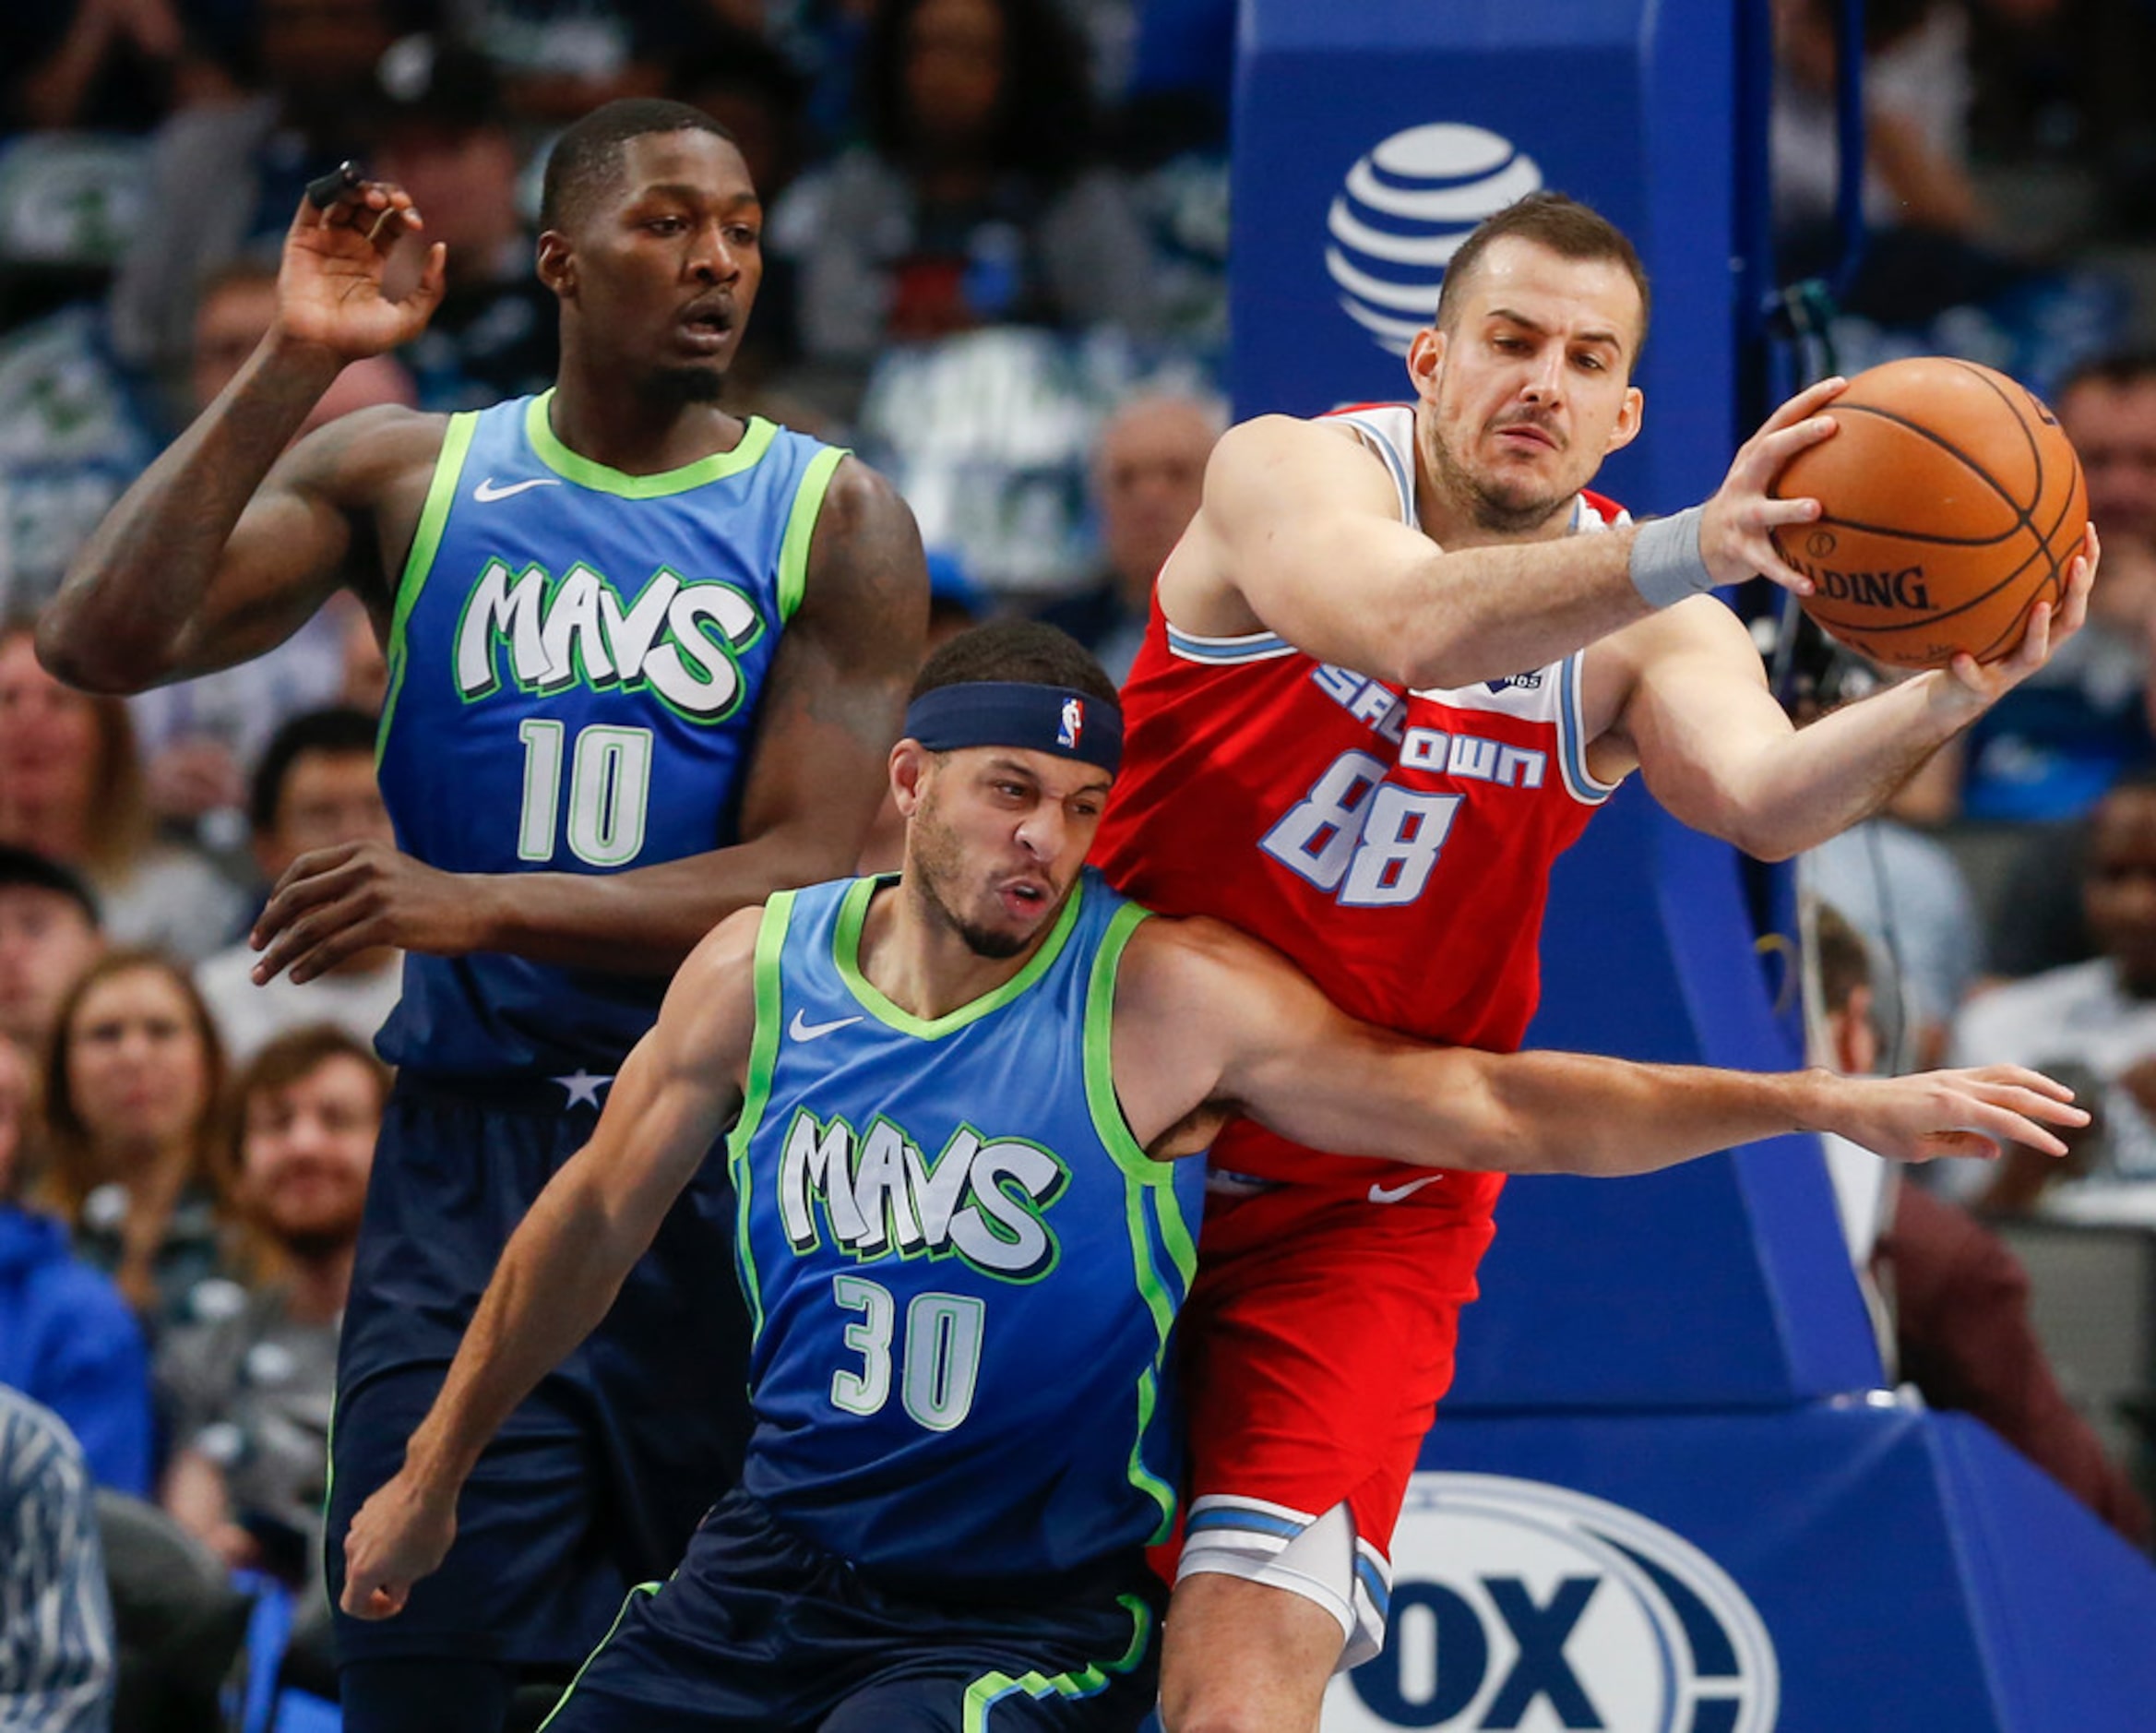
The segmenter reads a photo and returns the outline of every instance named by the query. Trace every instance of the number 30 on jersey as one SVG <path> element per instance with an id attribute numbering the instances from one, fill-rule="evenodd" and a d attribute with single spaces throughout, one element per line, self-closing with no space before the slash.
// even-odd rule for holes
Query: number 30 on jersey
<path id="1" fill-rule="evenodd" d="M 1299 803 L 1280 819 L 1260 841 L 1261 849 L 1347 907 L 1393 907 L 1413 902 L 1424 889 L 1464 796 L 1411 791 L 1385 782 L 1387 764 L 1367 753 L 1351 750 L 1335 759 Z"/>

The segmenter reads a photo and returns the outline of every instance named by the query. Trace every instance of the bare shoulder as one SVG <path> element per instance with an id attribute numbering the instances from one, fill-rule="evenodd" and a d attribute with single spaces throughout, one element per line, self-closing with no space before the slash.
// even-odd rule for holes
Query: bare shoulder
<path id="1" fill-rule="evenodd" d="M 906 590 L 919 572 L 922 558 L 920 535 L 910 508 L 880 472 L 850 454 L 842 458 L 833 472 L 817 518 L 810 553 L 810 594 L 835 585 L 852 594 Z"/>
<path id="2" fill-rule="evenodd" d="M 398 405 L 376 405 L 339 417 L 300 439 L 279 462 L 271 477 L 302 485 L 350 509 L 372 508 L 416 487 L 423 493 L 432 477 L 450 421 L 447 415 L 416 411 Z"/>
<path id="3" fill-rule="evenodd" d="M 1217 443 L 1207 470 L 1207 503 L 1261 508 L 1291 500 L 1320 499 L 1332 508 L 1354 509 L 1364 505 L 1388 517 L 1397 517 L 1397 496 L 1383 461 L 1354 429 L 1343 424 L 1269 413 L 1233 426 Z"/>
<path id="4" fill-rule="evenodd" d="M 1127 1000 L 1134 1010 L 1168 1016 L 1225 1013 L 1247 1009 L 1249 1000 L 1280 979 L 1303 979 L 1280 952 L 1224 921 L 1206 916 L 1173 918 L 1157 915 L 1142 923 L 1131 937 L 1119 976 L 1118 1012 Z"/>

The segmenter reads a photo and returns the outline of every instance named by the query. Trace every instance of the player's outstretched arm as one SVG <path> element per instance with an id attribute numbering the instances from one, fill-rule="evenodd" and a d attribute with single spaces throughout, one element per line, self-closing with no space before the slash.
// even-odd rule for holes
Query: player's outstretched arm
<path id="1" fill-rule="evenodd" d="M 1709 600 L 1687 603 L 1635 627 L 1599 650 L 1596 677 L 1620 678 L 1629 690 L 1604 746 L 1628 744 L 1656 797 L 1680 820 L 1767 859 L 1781 859 L 1817 845 L 1879 809 L 1939 747 L 1972 724 L 2000 697 L 2040 669 L 2083 624 L 2100 552 L 2092 527 L 2083 552 L 2070 566 L 2067 592 L 2057 610 L 2041 604 L 2013 654 L 1989 665 L 1963 656 L 1949 669 L 1920 674 L 1796 729 L 1770 696 L 1750 638 L 1730 611 Z"/>
<path id="2" fill-rule="evenodd" d="M 1790 456 L 1832 433 L 1817 412 L 1843 383 L 1829 379 L 1792 400 L 1743 448 L 1713 499 L 1643 550 L 1636 530 L 1445 550 L 1399 517 L 1396 493 L 1380 460 L 1337 426 L 1264 416 L 1231 430 L 1214 449 L 1198 517 L 1161 577 L 1162 604 L 1180 626 L 1211 636 L 1267 627 L 1310 654 L 1413 688 L 1457 687 L 1542 665 L 1646 616 L 1677 595 L 1760 573 L 1803 581 L 1773 555 L 1769 528 L 1817 515 L 1816 501 L 1770 499 L 1765 490 Z M 1641 568 L 1649 556 L 1689 571 L 1688 588 L 1669 592 L 1670 579 Z"/>
<path id="3" fill-rule="evenodd" d="M 324 428 L 286 454 L 286 448 L 343 365 L 407 340 L 423 327 L 445 289 L 444 249 L 432 248 L 419 282 L 402 301 L 384 298 L 381 274 L 396 239 L 423 226 L 400 188 L 365 182 L 323 210 L 304 202 L 286 237 L 274 327 L 229 386 L 120 497 L 80 551 L 38 627 L 39 655 L 56 675 L 87 689 L 125 692 L 233 664 L 288 637 L 339 583 L 351 581 L 387 616 L 376 514 L 397 514 L 407 535 L 441 437 L 442 420 L 391 407 L 361 412 Z M 417 486 L 405 512 L 393 496 L 399 481 Z"/>
<path id="4" fill-rule="evenodd" d="M 385 945 L 437 955 L 498 950 L 566 966 L 661 974 L 672 971 L 718 921 L 781 890 L 850 872 L 884 790 L 887 761 L 923 646 L 928 580 L 912 513 L 881 476 L 849 457 L 835 472 L 812 543 L 803 603 L 782 634 L 764 691 L 735 845 L 617 874 L 446 875 L 377 843 L 346 844 L 301 856 L 279 881 L 253 932 L 258 982 L 289 968 L 295 982 L 313 978 L 355 952 Z"/>
<path id="5" fill-rule="evenodd" d="M 364 1502 L 347 1535 L 343 1609 L 362 1618 L 385 1618 L 401 1610 L 413 1582 L 437 1567 L 454 1537 L 456 1497 L 484 1446 L 516 1406 L 603 1318 L 628 1271 L 649 1245 L 668 1211 L 740 1104 L 754 1028 L 753 962 L 759 914 L 745 909 L 711 934 L 679 973 L 655 1024 L 616 1076 L 592 1139 L 550 1181 L 511 1237 L 430 1412 L 410 1440 L 403 1469 Z"/>
<path id="6" fill-rule="evenodd" d="M 1916 1162 L 1942 1155 L 1995 1156 L 2006 1140 L 2060 1155 L 2066 1148 L 2046 1127 L 2086 1123 L 2065 1086 L 2020 1067 L 1997 1067 L 1886 1080 L 1847 1078 L 1823 1070 L 1766 1075 L 1547 1052 L 1499 1055 L 1427 1046 L 1347 1018 L 1280 955 L 1216 922 L 1153 922 L 1135 936 L 1119 981 L 1113 1049 L 1116 1085 L 1134 1131 L 1163 1156 L 1202 1142 L 1221 1112 L 1239 1112 L 1310 1148 L 1460 1170 L 1621 1175 L 1646 1172 L 1788 1130 L 1834 1131 L 1888 1158 Z"/>

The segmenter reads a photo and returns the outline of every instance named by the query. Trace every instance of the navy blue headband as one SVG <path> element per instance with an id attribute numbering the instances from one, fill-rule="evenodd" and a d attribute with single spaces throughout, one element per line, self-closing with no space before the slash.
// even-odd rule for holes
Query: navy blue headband
<path id="1" fill-rule="evenodd" d="M 998 746 L 1042 751 L 1091 764 L 1113 774 L 1119 769 L 1123 740 L 1123 719 L 1117 704 L 1092 695 L 1060 687 L 1014 682 L 971 682 L 935 687 L 913 700 L 907 711 L 902 734 L 933 751 L 986 746 Z"/>

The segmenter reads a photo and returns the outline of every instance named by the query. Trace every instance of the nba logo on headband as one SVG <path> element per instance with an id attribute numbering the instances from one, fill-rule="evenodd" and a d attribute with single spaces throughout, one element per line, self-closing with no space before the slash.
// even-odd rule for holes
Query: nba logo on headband
<path id="1" fill-rule="evenodd" d="M 1082 735 L 1084 725 L 1084 703 L 1078 697 L 1071 696 L 1065 699 L 1061 711 L 1057 744 L 1063 750 L 1075 751 Z"/>

